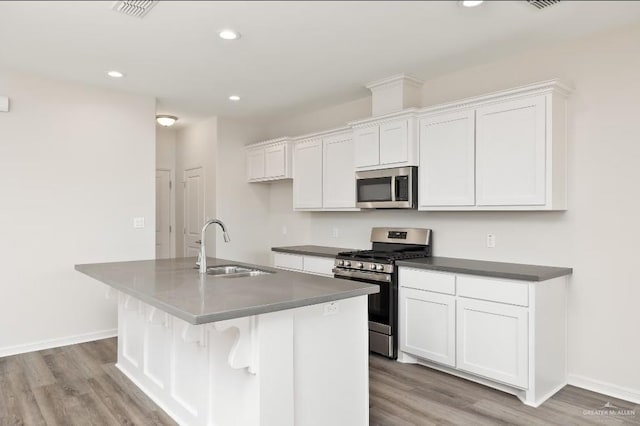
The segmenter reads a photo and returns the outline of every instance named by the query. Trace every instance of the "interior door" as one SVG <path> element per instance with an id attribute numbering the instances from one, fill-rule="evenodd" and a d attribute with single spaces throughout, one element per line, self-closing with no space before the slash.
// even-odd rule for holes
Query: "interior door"
<path id="1" fill-rule="evenodd" d="M 172 230 L 171 225 L 171 193 L 172 189 L 171 176 L 171 170 L 159 169 L 156 172 L 156 259 L 167 258 L 172 256 L 171 250 L 172 246 L 171 241 Z"/>
<path id="2" fill-rule="evenodd" d="M 185 170 L 184 175 L 184 257 L 190 257 L 197 256 L 200 249 L 200 244 L 201 230 L 204 223 L 204 173 L 202 167 Z"/>

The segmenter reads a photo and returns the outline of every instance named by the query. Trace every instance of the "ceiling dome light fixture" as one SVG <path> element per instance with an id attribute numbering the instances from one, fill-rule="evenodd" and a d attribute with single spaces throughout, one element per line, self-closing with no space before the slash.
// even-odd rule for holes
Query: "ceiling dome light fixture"
<path id="1" fill-rule="evenodd" d="M 114 78 L 120 78 L 124 77 L 124 73 L 121 72 L 116 70 L 111 70 L 107 72 L 107 74 L 108 76 Z"/>
<path id="2" fill-rule="evenodd" d="M 157 123 L 164 127 L 169 127 L 175 124 L 175 123 L 178 119 L 178 117 L 170 115 L 157 115 L 156 118 Z"/>
<path id="3" fill-rule="evenodd" d="M 460 2 L 461 5 L 465 7 L 475 7 L 480 5 L 485 2 L 483 1 L 485 0 L 464 0 Z"/>
<path id="4" fill-rule="evenodd" d="M 228 99 L 232 101 L 239 101 L 241 99 L 240 96 L 236 95 L 230 95 Z"/>
<path id="5" fill-rule="evenodd" d="M 240 33 L 230 29 L 225 29 L 223 30 L 222 30 L 218 33 L 219 37 L 225 40 L 236 40 L 240 38 Z"/>

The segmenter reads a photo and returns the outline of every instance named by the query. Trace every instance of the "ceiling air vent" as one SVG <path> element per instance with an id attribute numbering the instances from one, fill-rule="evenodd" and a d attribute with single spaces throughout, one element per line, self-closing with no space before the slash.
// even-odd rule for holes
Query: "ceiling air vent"
<path id="1" fill-rule="evenodd" d="M 115 1 L 112 6 L 112 10 L 134 17 L 141 18 L 145 16 L 156 4 L 158 0 L 121 0 L 119 1 Z"/>
<path id="2" fill-rule="evenodd" d="M 560 0 L 527 0 L 528 3 L 538 9 L 543 9 L 556 4 L 560 2 Z"/>

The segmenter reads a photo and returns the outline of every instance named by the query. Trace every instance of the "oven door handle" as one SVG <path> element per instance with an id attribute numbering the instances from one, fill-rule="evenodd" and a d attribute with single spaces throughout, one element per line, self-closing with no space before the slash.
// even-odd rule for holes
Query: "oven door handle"
<path id="1" fill-rule="evenodd" d="M 387 282 L 387 283 L 391 281 L 391 275 L 372 272 L 358 271 L 347 271 L 337 268 L 333 268 L 332 272 L 334 273 L 336 278 L 357 278 L 369 280 L 379 282 Z"/>

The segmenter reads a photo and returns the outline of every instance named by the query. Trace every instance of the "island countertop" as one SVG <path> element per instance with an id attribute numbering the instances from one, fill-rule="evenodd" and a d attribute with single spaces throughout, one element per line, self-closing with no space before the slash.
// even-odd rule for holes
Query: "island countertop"
<path id="1" fill-rule="evenodd" d="M 234 264 L 256 268 L 273 273 L 249 277 L 226 277 L 200 274 L 194 267 L 196 258 L 168 259 L 75 265 L 75 269 L 95 279 L 192 324 L 201 324 L 289 309 L 377 293 L 379 286 L 359 282 L 300 273 L 216 258 L 208 258 L 207 265 L 214 266 Z"/>

